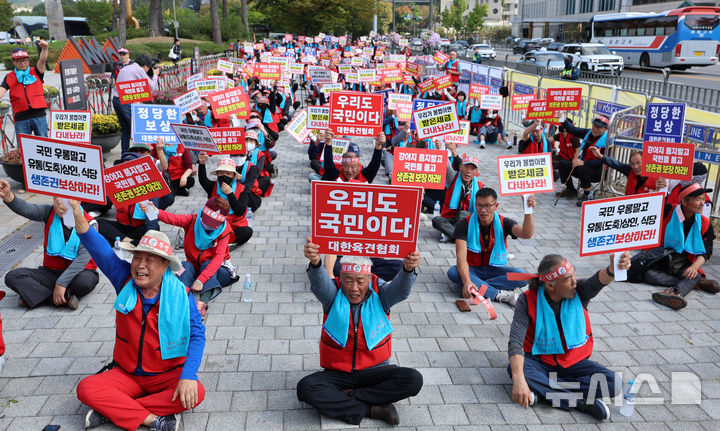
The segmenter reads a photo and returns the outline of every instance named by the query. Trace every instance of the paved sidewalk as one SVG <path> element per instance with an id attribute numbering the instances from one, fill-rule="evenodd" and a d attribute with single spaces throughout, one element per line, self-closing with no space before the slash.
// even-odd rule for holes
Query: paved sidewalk
<path id="1" fill-rule="evenodd" d="M 651 286 L 614 283 L 593 299 L 590 309 L 595 341 L 593 359 L 623 373 L 626 379 L 649 372 L 658 382 L 663 404 L 638 406 L 632 418 L 621 417 L 613 406 L 611 422 L 599 424 L 588 416 L 539 405 L 526 410 L 510 403 L 511 382 L 507 375 L 507 339 L 513 309 L 496 302 L 497 320 L 489 321 L 483 308 L 475 307 L 471 313 L 459 313 L 454 304 L 460 291 L 447 280 L 446 271 L 455 261 L 453 245 L 438 243 L 439 235 L 426 219 L 418 241 L 423 258 L 411 298 L 393 308 L 391 322 L 395 329 L 393 363 L 418 368 L 424 376 L 424 387 L 417 397 L 398 403 L 402 429 L 453 430 L 712 430 L 720 428 L 720 344 L 720 298 L 703 292 L 691 292 L 687 309 L 675 313 L 650 301 Z M 254 219 L 255 234 L 250 243 L 231 253 L 240 274 L 251 273 L 257 287 L 247 292 L 239 281 L 210 304 L 206 335 L 208 339 L 200 375 L 207 392 L 205 401 L 194 411 L 183 414 L 186 430 L 311 430 L 343 427 L 297 401 L 295 387 L 300 378 L 319 369 L 318 345 L 322 308 L 309 291 L 302 248 L 310 229 L 310 184 L 305 180 L 309 171 L 305 147 L 283 134 L 277 145 L 280 172 L 272 197 L 266 198 Z M 76 398 L 75 387 L 81 378 L 97 371 L 111 358 L 114 339 L 113 290 L 103 275 L 99 285 L 74 311 L 47 306 L 28 311 L 19 308 L 13 292 L 0 302 L 8 360 L 0 376 L 0 430 L 41 430 L 46 424 L 60 424 L 63 430 L 80 430 L 86 408 Z M 580 212 L 574 201 L 562 200 L 553 208 L 554 195 L 539 195 L 534 239 L 509 241 L 509 252 L 515 255 L 512 265 L 533 271 L 542 255 L 555 251 L 569 257 L 581 277 L 607 265 L 607 257 L 578 258 Z M 699 405 L 670 405 L 672 372 L 693 372 L 701 378 L 703 402 Z M 496 156 L 512 152 L 492 145 L 483 151 L 474 146 L 466 151 L 482 158 L 481 180 L 491 186 L 497 186 Z M 194 211 L 205 201 L 197 185 L 189 197 L 179 197 L 171 210 L 180 213 Z M 522 220 L 521 198 L 500 198 L 501 213 Z M 25 223 L 0 204 L 1 235 Z M 22 262 L 22 266 L 37 266 L 41 261 L 39 247 Z M 720 276 L 717 257 L 705 267 L 710 277 Z M 361 423 L 363 429 L 388 428 L 384 423 L 368 419 Z M 365 163 L 369 162 L 371 144 L 360 145 Z M 49 202 L 47 197 L 24 194 L 32 202 Z M 382 169 L 375 183 L 386 179 Z M 647 384 L 642 394 L 650 394 Z"/>

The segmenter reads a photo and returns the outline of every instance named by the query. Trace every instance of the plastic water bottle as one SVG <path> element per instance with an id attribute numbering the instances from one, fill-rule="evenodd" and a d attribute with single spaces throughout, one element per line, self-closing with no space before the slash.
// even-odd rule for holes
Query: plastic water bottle
<path id="1" fill-rule="evenodd" d="M 247 211 L 246 217 L 248 224 L 249 227 L 252 227 L 253 215 L 253 213 L 251 209 L 249 207 Z"/>
<path id="2" fill-rule="evenodd" d="M 440 214 L 441 209 L 440 202 L 438 201 L 436 201 L 434 206 L 433 213 L 433 217 L 438 217 Z"/>
<path id="3" fill-rule="evenodd" d="M 594 192 L 595 191 L 591 190 L 588 195 L 588 200 L 593 200 L 594 198 Z"/>
<path id="4" fill-rule="evenodd" d="M 121 243 L 120 237 L 116 237 L 115 240 L 114 247 L 114 251 L 117 257 L 123 260 L 127 260 L 128 256 L 128 252 L 120 247 L 120 243 Z"/>
<path id="5" fill-rule="evenodd" d="M 252 290 L 252 283 L 251 274 L 247 273 L 249 274 L 246 274 L 244 282 L 244 289 L 247 290 Z"/>
<path id="6" fill-rule="evenodd" d="M 631 392 L 634 382 L 634 380 L 629 380 L 625 391 L 623 397 L 623 404 L 619 411 L 622 416 L 629 417 L 634 413 L 634 407 L 636 398 L 636 394 L 633 392 Z"/>

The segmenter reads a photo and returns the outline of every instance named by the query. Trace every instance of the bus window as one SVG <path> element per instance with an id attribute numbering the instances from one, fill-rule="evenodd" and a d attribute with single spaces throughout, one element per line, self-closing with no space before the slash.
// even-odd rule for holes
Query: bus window
<path id="1" fill-rule="evenodd" d="M 647 30 L 643 27 L 638 27 L 637 30 L 637 36 L 645 36 L 645 30 Z"/>
<path id="2" fill-rule="evenodd" d="M 689 28 L 693 30 L 712 30 L 716 28 L 720 22 L 720 16 L 714 15 L 685 15 L 685 25 Z"/>

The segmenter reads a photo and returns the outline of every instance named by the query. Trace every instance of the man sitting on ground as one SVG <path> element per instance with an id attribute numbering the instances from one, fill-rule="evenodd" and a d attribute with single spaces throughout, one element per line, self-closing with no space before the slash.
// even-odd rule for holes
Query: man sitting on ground
<path id="1" fill-rule="evenodd" d="M 630 155 L 630 164 L 623 163 L 611 157 L 603 155 L 597 147 L 591 147 L 590 149 L 594 156 L 608 166 L 627 176 L 627 180 L 625 190 L 625 195 L 630 195 L 655 192 L 661 190 L 667 186 L 666 180 L 662 178 L 641 176 L 642 168 L 642 152 L 638 151 L 633 151 Z"/>
<path id="2" fill-rule="evenodd" d="M 325 181 L 336 181 L 366 183 L 372 183 L 380 167 L 383 153 L 382 149 L 386 139 L 384 133 L 380 133 L 376 138 L 375 149 L 372 156 L 371 162 L 364 169 L 362 166 L 359 152 L 347 151 L 342 157 L 342 161 L 340 171 L 333 162 L 332 145 L 326 144 L 324 150 L 324 160 L 323 162 L 324 172 L 321 179 Z"/>
<path id="3" fill-rule="evenodd" d="M 460 157 L 453 157 L 452 166 L 457 172 L 451 182 L 447 182 L 445 195 L 445 199 L 442 205 L 440 215 L 433 218 L 432 223 L 433 227 L 441 232 L 441 241 L 443 242 L 452 238 L 457 223 L 468 216 L 474 211 L 475 205 L 475 197 L 478 191 L 485 186 L 478 180 L 477 175 L 479 167 L 479 160 L 474 157 L 464 157 L 460 163 Z M 446 178 L 450 178 L 449 174 Z"/>

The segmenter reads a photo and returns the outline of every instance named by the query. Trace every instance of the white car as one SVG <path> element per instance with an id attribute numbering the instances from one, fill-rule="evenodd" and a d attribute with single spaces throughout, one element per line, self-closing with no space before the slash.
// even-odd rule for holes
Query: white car
<path id="1" fill-rule="evenodd" d="M 605 45 L 596 43 L 581 43 L 577 44 L 568 44 L 564 45 L 561 52 L 573 57 L 573 62 L 582 70 L 597 72 L 611 72 L 617 75 L 621 74 L 624 68 L 623 58 L 610 51 Z"/>
<path id="2" fill-rule="evenodd" d="M 495 59 L 496 57 L 496 53 L 494 49 L 490 45 L 486 44 L 472 44 L 466 51 L 466 57 L 473 59 L 474 52 L 474 48 L 478 47 L 478 53 L 482 58 L 486 58 Z"/>

